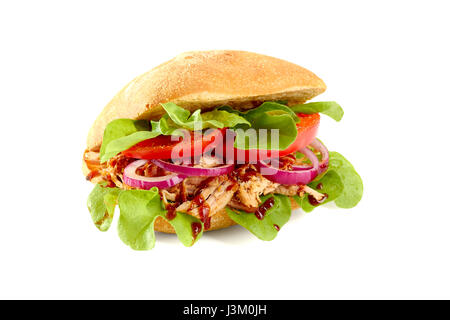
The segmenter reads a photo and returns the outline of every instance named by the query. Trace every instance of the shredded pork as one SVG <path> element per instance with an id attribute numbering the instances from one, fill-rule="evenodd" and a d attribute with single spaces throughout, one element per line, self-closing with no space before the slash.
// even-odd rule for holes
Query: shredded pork
<path id="1" fill-rule="evenodd" d="M 255 212 L 261 203 L 260 197 L 271 193 L 282 194 L 288 196 L 302 196 L 306 193 L 312 196 L 318 202 L 322 201 L 325 195 L 305 185 L 281 185 L 271 181 L 260 174 L 256 167 L 250 164 L 237 166 L 231 174 L 214 177 L 204 177 L 194 176 L 188 177 L 176 186 L 160 191 L 161 197 L 167 208 L 172 207 L 178 211 L 188 213 L 205 221 L 227 206 L 249 212 Z M 97 158 L 90 152 L 86 162 L 91 171 L 87 178 L 93 182 L 106 181 L 112 186 L 124 189 L 132 189 L 123 182 L 123 172 L 126 166 L 135 160 L 119 154 L 103 164 L 99 164 L 97 152 Z M 149 177 L 171 174 L 149 162 L 137 170 L 138 174 Z M 298 162 L 294 156 L 290 155 L 280 159 L 280 163 L 283 169 L 291 169 L 293 164 Z M 203 157 L 196 166 L 211 168 L 221 164 L 214 163 L 214 159 Z"/>
<path id="2" fill-rule="evenodd" d="M 208 179 L 208 180 L 204 187 L 199 189 L 193 200 L 184 202 L 177 207 L 177 211 L 185 212 L 197 217 L 202 218 L 202 208 L 208 208 L 210 217 L 211 216 L 223 209 L 229 202 L 238 188 L 237 182 L 231 180 L 225 175 Z"/>

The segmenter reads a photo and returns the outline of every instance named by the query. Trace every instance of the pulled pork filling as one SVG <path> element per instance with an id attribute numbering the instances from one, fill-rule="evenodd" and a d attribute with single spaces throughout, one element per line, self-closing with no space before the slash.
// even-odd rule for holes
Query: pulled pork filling
<path id="1" fill-rule="evenodd" d="M 186 178 L 180 183 L 170 188 L 159 191 L 167 210 L 174 210 L 187 213 L 200 219 L 205 223 L 205 229 L 209 228 L 211 217 L 227 206 L 248 212 L 255 212 L 261 204 L 260 196 L 274 193 L 289 196 L 303 196 L 305 192 L 321 202 L 324 195 L 304 185 L 284 185 L 273 182 L 262 176 L 254 165 L 250 164 L 237 165 L 231 174 L 211 177 L 191 176 Z M 133 189 L 123 182 L 123 174 L 125 167 L 137 159 L 126 157 L 120 154 L 110 159 L 105 164 L 100 164 L 98 153 L 94 152 L 86 152 L 84 158 L 87 165 L 91 171 L 86 178 L 95 183 L 106 181 L 109 187 L 117 187 L 123 189 Z M 167 175 L 171 173 L 149 162 L 137 170 L 137 174 L 148 177 L 154 177 Z M 293 165 L 301 161 L 292 154 L 280 158 L 281 168 L 285 170 L 291 170 Z M 217 166 L 211 159 L 201 159 L 197 167 L 212 167 Z"/>

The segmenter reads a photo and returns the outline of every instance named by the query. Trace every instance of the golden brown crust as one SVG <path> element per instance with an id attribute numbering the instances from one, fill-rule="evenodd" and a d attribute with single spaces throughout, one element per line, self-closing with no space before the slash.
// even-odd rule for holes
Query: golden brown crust
<path id="1" fill-rule="evenodd" d="M 143 119 L 152 119 L 159 118 L 163 113 L 160 103 L 171 101 L 190 110 L 201 108 L 206 109 L 219 105 L 227 104 L 242 108 L 252 107 L 252 101 L 287 100 L 293 103 L 302 103 L 325 91 L 326 87 L 323 81 L 310 71 L 292 63 L 272 57 L 244 51 L 238 51 L 216 50 L 217 51 L 198 51 L 184 53 L 137 77 L 124 87 L 107 105 L 94 123 L 88 135 L 87 144 L 88 150 L 98 150 L 101 144 L 104 129 L 110 121 L 120 118 Z"/>
<path id="2" fill-rule="evenodd" d="M 225 209 L 218 212 L 211 217 L 211 228 L 206 231 L 211 231 L 226 228 L 236 224 L 234 221 L 230 219 Z M 160 217 L 155 220 L 154 226 L 155 230 L 160 232 L 169 233 L 175 233 L 175 231 L 171 225 L 164 219 Z M 298 204 L 291 198 L 291 202 L 292 210 L 299 208 Z"/>

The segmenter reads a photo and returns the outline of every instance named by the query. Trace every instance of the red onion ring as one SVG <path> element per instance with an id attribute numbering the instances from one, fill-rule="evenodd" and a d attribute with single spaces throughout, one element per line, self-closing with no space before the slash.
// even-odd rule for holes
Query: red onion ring
<path id="1" fill-rule="evenodd" d="M 185 176 L 215 176 L 227 174 L 233 171 L 234 167 L 234 164 L 227 164 L 219 167 L 207 168 L 203 168 L 193 167 L 185 165 L 179 165 L 171 163 L 161 160 L 152 160 L 153 163 L 159 167 L 171 172 L 179 173 Z"/>
<path id="2" fill-rule="evenodd" d="M 292 166 L 293 170 L 305 170 L 313 168 L 313 166 L 311 165 L 294 165 Z"/>
<path id="3" fill-rule="evenodd" d="M 318 174 L 320 174 L 327 170 L 329 163 L 329 153 L 327 149 L 319 140 L 315 139 L 311 142 L 310 146 L 312 147 L 319 152 L 320 152 L 322 158 L 320 162 L 320 164 L 316 157 L 314 157 L 317 161 L 311 165 L 293 165 L 293 170 L 305 170 L 310 169 L 314 167 L 318 170 Z M 307 148 L 304 148 L 297 151 L 301 152 L 311 160 L 311 154 L 314 154 L 311 150 Z"/>
<path id="4" fill-rule="evenodd" d="M 271 181 L 276 182 L 282 184 L 290 185 L 299 184 L 308 184 L 318 176 L 318 170 L 319 162 L 315 154 L 310 150 L 305 148 L 300 150 L 312 163 L 312 167 L 306 169 L 304 168 L 290 171 L 286 170 L 282 170 L 269 165 L 263 161 L 258 161 L 258 166 L 259 164 L 261 174 Z"/>
<path id="5" fill-rule="evenodd" d="M 320 163 L 315 153 L 306 147 L 299 150 L 298 151 L 302 153 L 311 161 L 312 165 L 308 166 L 294 166 L 292 171 L 278 169 L 273 167 L 262 161 L 257 161 L 260 168 L 260 172 L 269 180 L 282 184 L 290 185 L 297 184 L 307 184 L 314 180 L 317 176 L 327 168 L 328 164 L 328 151 L 316 138 L 311 145 L 320 152 L 322 156 L 322 160 Z"/>
<path id="6" fill-rule="evenodd" d="M 307 147 L 300 149 L 297 151 L 303 154 L 311 161 L 312 165 L 293 165 L 293 170 L 309 170 L 313 168 L 314 168 L 317 170 L 318 170 L 319 164 L 319 162 L 317 158 L 314 153 L 309 149 Z"/>
<path id="7" fill-rule="evenodd" d="M 263 161 L 258 161 L 258 166 L 259 164 L 261 174 L 271 181 L 282 184 L 288 185 L 303 184 L 307 184 L 311 182 L 318 175 L 318 171 L 314 168 L 302 170 L 296 170 L 290 171 L 278 169 L 271 166 L 267 164 Z"/>
<path id="8" fill-rule="evenodd" d="M 179 175 L 174 173 L 166 176 L 156 177 L 149 177 L 141 176 L 136 173 L 136 170 L 140 167 L 146 164 L 149 160 L 136 160 L 128 165 L 125 169 L 123 175 L 123 182 L 127 185 L 136 188 L 145 190 L 149 190 L 153 187 L 157 187 L 163 189 L 171 187 L 179 183 L 184 180 L 185 176 Z"/>
<path id="9" fill-rule="evenodd" d="M 327 170 L 329 163 L 329 153 L 327 149 L 318 139 L 314 139 L 310 145 L 315 149 L 320 152 L 321 156 L 321 160 L 319 164 L 318 165 L 318 173 L 320 174 Z"/>

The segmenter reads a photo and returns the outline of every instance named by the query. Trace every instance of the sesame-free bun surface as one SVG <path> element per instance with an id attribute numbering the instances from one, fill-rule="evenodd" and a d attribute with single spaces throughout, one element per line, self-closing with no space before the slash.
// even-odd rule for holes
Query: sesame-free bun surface
<path id="1" fill-rule="evenodd" d="M 223 209 L 211 216 L 211 227 L 205 231 L 210 231 L 217 230 L 229 227 L 236 224 L 228 215 L 225 209 Z M 155 221 L 154 225 L 154 229 L 157 231 L 167 233 L 175 233 L 174 229 L 164 218 L 158 217 Z M 292 210 L 299 208 L 298 204 L 290 197 Z"/>
<path id="2" fill-rule="evenodd" d="M 229 105 L 242 109 L 253 108 L 253 101 L 287 100 L 291 103 L 302 103 L 325 91 L 326 87 L 323 81 L 310 71 L 292 63 L 279 59 L 259 54 L 242 51 L 215 50 L 213 51 L 198 51 L 183 53 L 147 72 L 137 77 L 125 86 L 109 103 L 103 110 L 94 123 L 88 135 L 87 144 L 87 150 L 98 150 L 101 144 L 104 130 L 107 124 L 111 121 L 119 118 L 142 119 L 158 119 L 165 112 L 159 104 L 171 101 L 191 111 L 197 109 L 209 109 L 219 105 Z"/>

